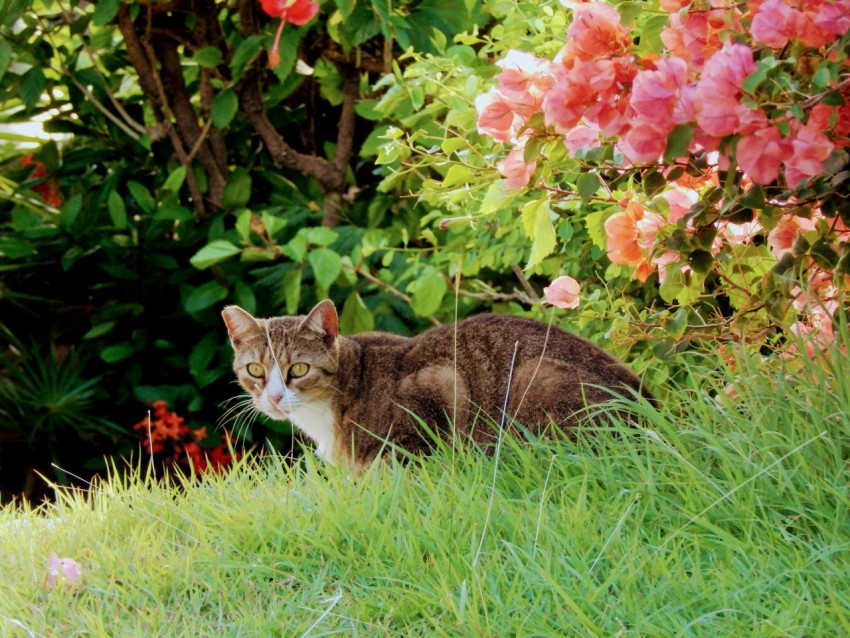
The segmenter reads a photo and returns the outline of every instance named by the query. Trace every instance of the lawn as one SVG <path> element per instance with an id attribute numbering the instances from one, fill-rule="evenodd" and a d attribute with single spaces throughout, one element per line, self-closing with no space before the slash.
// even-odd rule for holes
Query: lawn
<path id="1" fill-rule="evenodd" d="M 741 357 L 726 367 L 710 356 L 673 387 L 660 410 L 638 404 L 645 426 L 634 431 L 620 426 L 570 441 L 505 439 L 495 454 L 448 448 L 419 464 L 380 464 L 356 479 L 310 459 L 293 468 L 272 457 L 244 460 L 231 472 L 180 486 L 134 472 L 117 472 L 87 492 L 62 492 L 53 506 L 0 510 L 0 635 L 23 636 L 825 636 L 850 635 L 850 361 L 836 351 L 831 360 L 807 359 L 800 369 L 768 371 L 757 356 Z M 51 553 L 80 562 L 82 578 L 71 590 L 43 586 Z"/>

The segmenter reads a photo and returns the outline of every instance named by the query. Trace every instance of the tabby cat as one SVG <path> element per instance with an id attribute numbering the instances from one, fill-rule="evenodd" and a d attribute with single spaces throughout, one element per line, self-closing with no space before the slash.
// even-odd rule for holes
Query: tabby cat
<path id="1" fill-rule="evenodd" d="M 578 424 L 587 405 L 609 401 L 616 391 L 630 396 L 632 390 L 651 398 L 637 377 L 606 351 L 582 338 L 537 321 L 505 315 L 479 315 L 454 324 L 436 327 L 410 338 L 375 331 L 346 337 L 338 335 L 338 315 L 332 301 L 324 300 L 305 316 L 258 319 L 236 306 L 227 306 L 222 312 L 235 353 L 234 368 L 239 382 L 253 399 L 254 408 L 275 420 L 289 420 L 316 443 L 318 456 L 331 463 L 360 467 L 370 463 L 388 444 L 413 452 L 427 451 L 433 444 L 433 435 L 454 433 L 481 443 L 492 441 L 500 427 L 521 426 L 537 433 L 553 422 L 566 429 Z"/>

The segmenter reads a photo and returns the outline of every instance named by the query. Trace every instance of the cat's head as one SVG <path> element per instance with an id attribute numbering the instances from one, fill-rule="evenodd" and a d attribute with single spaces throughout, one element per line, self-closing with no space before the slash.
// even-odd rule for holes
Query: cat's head
<path id="1" fill-rule="evenodd" d="M 237 306 L 227 306 L 222 312 L 234 350 L 234 370 L 241 385 L 252 396 L 255 408 L 275 420 L 289 419 L 294 411 L 329 402 L 334 392 L 334 376 L 338 368 L 338 317 L 333 302 L 326 300 L 321 302 L 306 316 L 257 319 Z"/>

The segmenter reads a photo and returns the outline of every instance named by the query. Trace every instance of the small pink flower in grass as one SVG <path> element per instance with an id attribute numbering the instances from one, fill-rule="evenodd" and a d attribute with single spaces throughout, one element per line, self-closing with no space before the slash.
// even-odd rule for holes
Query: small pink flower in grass
<path id="1" fill-rule="evenodd" d="M 274 68 L 280 63 L 280 57 L 278 49 L 280 40 L 285 24 L 289 23 L 298 26 L 308 23 L 318 12 L 319 4 L 311 0 L 260 0 L 261 7 L 265 13 L 272 17 L 280 17 L 280 23 L 269 56 L 269 67 Z"/>
<path id="2" fill-rule="evenodd" d="M 543 303 L 553 305 L 565 309 L 574 309 L 578 307 L 580 302 L 579 297 L 580 289 L 580 285 L 574 278 L 567 276 L 562 276 L 557 278 L 547 287 L 543 287 L 543 293 L 545 298 Z"/>
<path id="3" fill-rule="evenodd" d="M 48 561 L 48 568 L 44 584 L 45 589 L 51 590 L 64 585 L 66 590 L 70 591 L 80 586 L 81 570 L 81 565 L 75 560 L 68 558 L 60 558 L 53 552 Z"/>

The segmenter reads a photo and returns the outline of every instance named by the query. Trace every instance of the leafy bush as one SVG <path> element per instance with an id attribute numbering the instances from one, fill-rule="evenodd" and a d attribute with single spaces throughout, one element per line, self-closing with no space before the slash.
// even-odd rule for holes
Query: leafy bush
<path id="1" fill-rule="evenodd" d="M 848 285 L 850 144 L 847 62 L 850 28 L 846 2 L 715 4 L 669 0 L 658 3 L 564 3 L 576 7 L 571 16 L 553 3 L 507 3 L 500 6 L 499 25 L 485 34 L 465 34 L 443 57 L 421 56 L 393 77 L 391 90 L 423 92 L 427 106 L 402 120 L 377 160 L 394 171 L 384 184 L 420 184 L 419 199 L 450 212 L 440 221 L 442 258 L 462 265 L 464 276 L 476 276 L 486 265 L 505 272 L 511 264 L 524 263 L 525 273 L 553 279 L 565 275 L 583 282 L 587 288 L 580 311 L 564 322 L 635 349 L 634 355 L 667 360 L 696 340 L 745 340 L 755 347 L 794 348 L 787 334 L 809 334 L 822 344 L 832 339 Z M 671 368 L 654 364 L 652 374 L 658 382 Z"/>
<path id="2" fill-rule="evenodd" d="M 153 401 L 165 401 L 194 427 L 216 422 L 222 402 L 232 395 L 229 348 L 218 312 L 223 303 L 236 303 L 260 315 L 292 313 L 329 294 L 340 304 L 346 331 L 375 326 L 407 332 L 425 323 L 404 304 L 405 294 L 396 288 L 403 263 L 391 263 L 392 276 L 372 270 L 383 255 L 364 260 L 350 258 L 369 249 L 368 230 L 383 227 L 411 239 L 419 235 L 416 216 L 408 209 L 395 209 L 390 195 L 376 194 L 371 158 L 377 143 L 373 85 L 402 49 L 432 50 L 432 33 L 451 35 L 482 21 L 477 2 L 467 2 L 446 13 L 444 0 L 392 3 L 383 0 L 325 3 L 314 20 L 285 28 L 277 48 L 282 61 L 270 70 L 266 61 L 279 25 L 253 0 L 225 6 L 208 0 L 185 7 L 144 2 L 45 3 L 22 0 L 11 5 L 0 26 L 0 125 L 40 122 L 53 139 L 0 129 L 0 253 L 3 257 L 0 301 L 5 353 L 17 361 L 40 352 L 73 350 L 79 383 L 93 391 L 91 410 L 127 434 L 107 446 L 107 451 L 129 452 L 141 442 L 131 429 Z M 288 445 L 288 425 L 266 421 L 242 432 L 246 441 L 271 437 L 277 447 Z M 2 372 L 4 387 L 20 393 L 19 369 Z M 78 460 L 60 459 L 69 468 L 86 459 L 98 466 L 99 451 L 94 445 Z M 48 453 L 34 465 L 49 475 Z M 80 437 L 86 430 L 67 424 Z"/>

